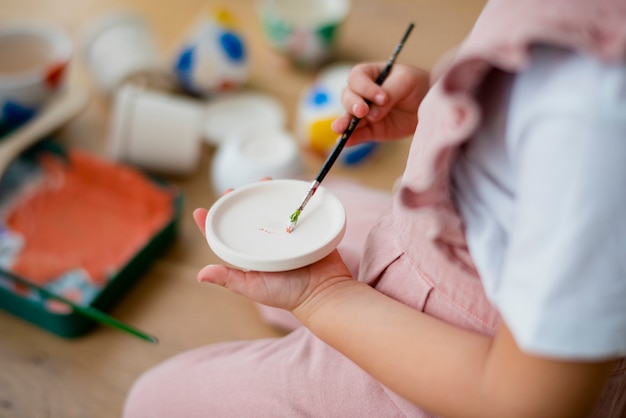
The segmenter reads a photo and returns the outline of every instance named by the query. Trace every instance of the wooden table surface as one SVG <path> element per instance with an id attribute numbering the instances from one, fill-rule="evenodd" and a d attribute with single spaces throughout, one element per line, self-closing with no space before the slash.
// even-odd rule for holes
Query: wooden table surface
<path id="1" fill-rule="evenodd" d="M 165 177 L 182 188 L 185 201 L 176 241 L 149 269 L 111 311 L 113 316 L 159 337 L 160 344 L 152 345 L 102 325 L 81 338 L 66 340 L 0 310 L 0 417 L 40 418 L 119 417 L 126 393 L 135 379 L 148 368 L 177 353 L 203 345 L 223 341 L 280 336 L 280 332 L 263 323 L 251 302 L 220 288 L 196 283 L 196 272 L 205 264 L 218 262 L 193 223 L 191 212 L 196 207 L 209 207 L 216 198 L 210 187 L 209 170 L 214 150 L 208 144 L 203 147 L 200 167 L 190 176 Z M 67 29 L 78 46 L 82 29 L 103 13 L 118 9 L 127 9 L 140 13 L 150 25 L 165 61 L 170 58 L 191 26 L 206 11 L 224 5 L 237 19 L 250 55 L 251 72 L 245 88 L 263 91 L 280 99 L 288 113 L 288 129 L 293 130 L 297 100 L 302 91 L 313 81 L 315 73 L 296 70 L 267 47 L 257 19 L 254 0 L 230 0 L 219 3 L 196 0 L 159 1 L 154 0 L 0 0 L 0 23 L 35 19 L 50 22 Z M 484 0 L 353 0 L 350 15 L 341 29 L 336 52 L 337 61 L 386 60 L 409 22 L 415 22 L 416 27 L 397 61 L 430 68 L 441 54 L 458 43 L 470 28 L 484 4 Z M 56 136 L 65 144 L 105 156 L 111 103 L 97 89 L 77 49 L 71 68 L 71 82 L 91 93 L 88 109 L 58 131 Z M 349 176 L 375 188 L 390 190 L 393 181 L 401 174 L 410 138 L 380 148 L 376 156 L 357 166 L 347 167 L 336 165 L 329 176 Z M 307 170 L 314 176 L 322 161 L 306 157 Z"/>

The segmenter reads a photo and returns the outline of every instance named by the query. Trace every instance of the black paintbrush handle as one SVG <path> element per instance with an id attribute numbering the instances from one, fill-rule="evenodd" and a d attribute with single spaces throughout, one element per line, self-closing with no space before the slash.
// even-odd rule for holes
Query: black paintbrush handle
<path id="1" fill-rule="evenodd" d="M 341 136 L 331 153 L 327 158 L 322 167 L 315 180 L 317 183 L 321 183 L 333 165 L 359 123 L 361 119 L 355 116 L 353 116 L 348 126 Z M 414 23 L 410 23 L 401 40 L 390 57 L 386 65 L 375 81 L 377 85 L 381 85 L 388 76 L 399 53 L 414 27 Z M 366 100 L 367 105 L 371 104 L 371 100 Z"/>

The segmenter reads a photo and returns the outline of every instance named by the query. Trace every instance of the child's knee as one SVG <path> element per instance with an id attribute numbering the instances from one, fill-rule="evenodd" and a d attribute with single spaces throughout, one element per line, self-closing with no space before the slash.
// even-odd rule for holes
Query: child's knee
<path id="1" fill-rule="evenodd" d="M 172 400 L 177 398 L 180 392 L 185 392 L 177 375 L 184 372 L 179 368 L 175 368 L 170 362 L 166 362 L 155 367 L 147 371 L 136 380 L 130 390 L 124 403 L 122 417 L 125 418 L 154 418 L 172 416 L 177 411 L 169 409 L 172 407 Z"/>

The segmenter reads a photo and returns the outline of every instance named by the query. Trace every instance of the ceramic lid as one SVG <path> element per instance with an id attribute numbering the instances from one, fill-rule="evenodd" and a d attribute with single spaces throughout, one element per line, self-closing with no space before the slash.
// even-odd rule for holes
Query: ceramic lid
<path id="1" fill-rule="evenodd" d="M 266 94 L 257 92 L 241 91 L 218 96 L 207 103 L 205 110 L 204 138 L 210 145 L 219 145 L 232 135 L 243 130 L 283 130 L 285 126 L 287 117 L 285 109 L 277 99 Z"/>
<path id="2" fill-rule="evenodd" d="M 346 219 L 344 207 L 337 197 L 321 186 L 311 198 L 301 215 L 294 231 L 287 233 L 286 228 L 290 216 L 301 202 L 309 189 L 310 183 L 298 180 L 283 179 L 257 182 L 243 187 L 225 195 L 210 208 L 205 225 L 207 241 L 213 252 L 225 262 L 244 270 L 271 271 L 284 271 L 303 267 L 323 258 L 336 248 L 345 233 Z"/>

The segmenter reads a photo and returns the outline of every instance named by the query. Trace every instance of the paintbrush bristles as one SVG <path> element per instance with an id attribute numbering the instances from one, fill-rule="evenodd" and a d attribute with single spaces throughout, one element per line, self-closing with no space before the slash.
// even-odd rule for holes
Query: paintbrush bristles
<path id="1" fill-rule="evenodd" d="M 286 233 L 291 233 L 295 227 L 296 224 L 298 220 L 301 210 L 299 207 L 295 212 L 290 215 L 290 221 L 286 228 Z"/>
<path id="2" fill-rule="evenodd" d="M 320 182 L 316 179 L 311 184 L 304 198 L 299 206 L 290 216 L 290 221 L 286 228 L 286 233 L 291 233 L 295 227 L 300 215 L 304 208 L 319 186 Z"/>

